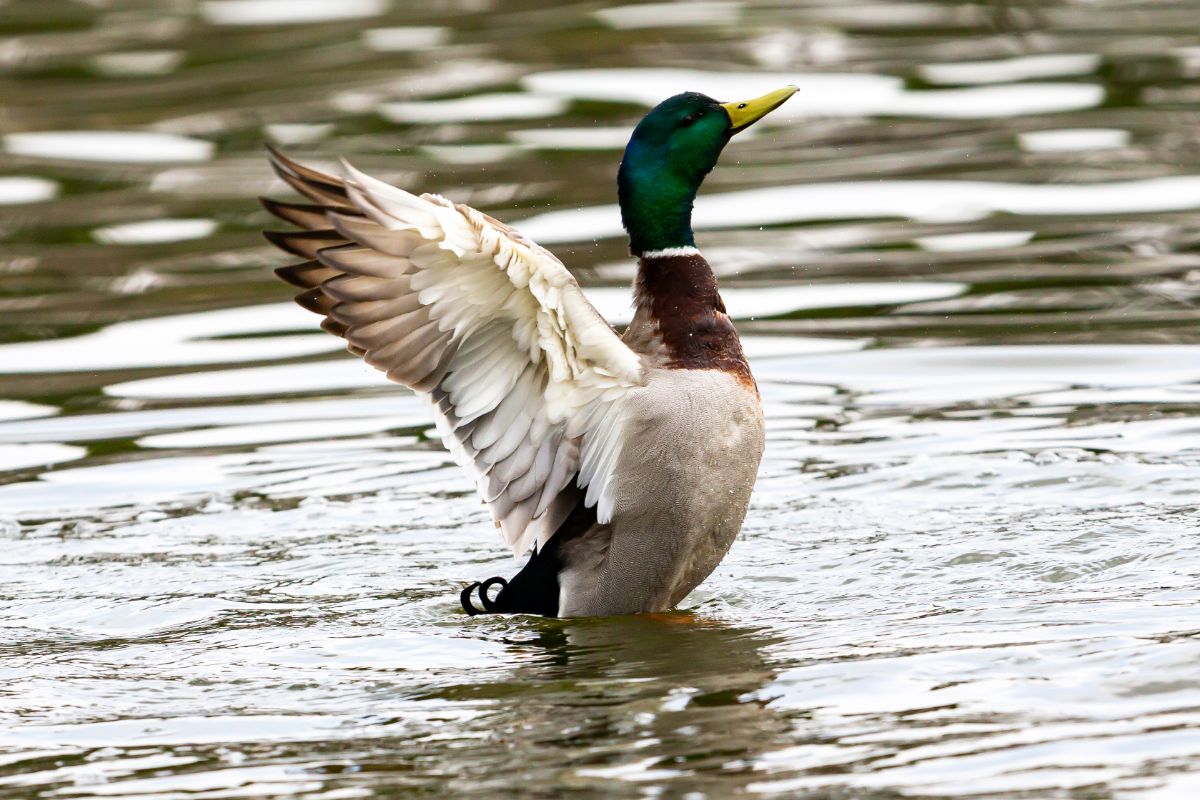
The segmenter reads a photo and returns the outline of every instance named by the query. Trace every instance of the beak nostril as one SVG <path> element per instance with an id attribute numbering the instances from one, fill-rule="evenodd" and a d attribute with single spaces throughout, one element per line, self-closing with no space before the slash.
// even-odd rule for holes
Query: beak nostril
<path id="1" fill-rule="evenodd" d="M 796 92 L 795 87 L 786 87 L 751 100 L 721 104 L 728 115 L 731 123 L 729 131 L 732 135 L 744 130 L 761 118 L 775 110 Z"/>

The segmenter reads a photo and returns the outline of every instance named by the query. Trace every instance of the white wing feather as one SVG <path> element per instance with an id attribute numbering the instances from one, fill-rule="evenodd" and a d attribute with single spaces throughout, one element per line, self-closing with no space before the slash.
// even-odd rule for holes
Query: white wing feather
<path id="1" fill-rule="evenodd" d="M 392 379 L 427 395 L 443 442 L 474 479 L 507 543 L 518 554 L 547 541 L 582 496 L 603 524 L 612 518 L 615 464 L 622 440 L 620 400 L 645 381 L 644 365 L 588 302 L 570 272 L 550 253 L 482 213 L 434 195 L 415 196 L 345 165 L 345 181 L 300 166 L 274 153 L 274 165 L 287 182 L 325 206 L 327 222 L 345 241 L 316 251 L 317 261 L 279 271 L 282 277 L 307 288 L 304 279 L 321 280 L 297 300 L 328 315 L 327 328 L 346 337 L 351 349 Z M 276 214 L 316 229 L 312 208 L 267 202 Z M 318 289 L 329 301 L 303 299 Z M 273 234 L 277 244 L 288 235 Z"/>

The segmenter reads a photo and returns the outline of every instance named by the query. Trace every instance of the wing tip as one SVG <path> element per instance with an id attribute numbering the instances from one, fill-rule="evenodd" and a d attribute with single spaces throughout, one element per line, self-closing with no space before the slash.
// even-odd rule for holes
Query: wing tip
<path id="1" fill-rule="evenodd" d="M 335 247 L 347 244 L 348 240 L 335 230 L 331 229 L 320 229 L 318 230 L 286 231 L 264 230 L 260 232 L 266 240 L 284 252 L 306 259 L 315 260 L 320 252 L 327 247 Z"/>
<path id="2" fill-rule="evenodd" d="M 294 167 L 295 163 L 271 142 L 264 141 L 264 147 L 267 152 L 269 160 L 276 165 L 286 167 Z"/>
<path id="3" fill-rule="evenodd" d="M 267 241 L 279 249 L 289 253 L 295 254 L 291 245 L 288 243 L 287 238 L 290 234 L 288 232 L 271 230 L 264 230 L 260 232 Z"/>
<path id="4" fill-rule="evenodd" d="M 269 213 L 276 218 L 289 223 L 295 224 L 293 217 L 289 212 L 294 204 L 289 204 L 260 194 L 257 199 L 261 206 Z"/>
<path id="5" fill-rule="evenodd" d="M 306 272 L 311 270 L 314 265 L 319 266 L 319 262 L 311 261 L 307 261 L 276 268 L 272 271 L 276 277 L 292 286 L 307 290 L 319 285 L 304 277 Z"/>
<path id="6" fill-rule="evenodd" d="M 293 300 L 303 308 L 314 313 L 322 315 L 326 315 L 326 307 L 331 305 L 333 301 L 325 296 L 318 285 L 296 295 Z"/>

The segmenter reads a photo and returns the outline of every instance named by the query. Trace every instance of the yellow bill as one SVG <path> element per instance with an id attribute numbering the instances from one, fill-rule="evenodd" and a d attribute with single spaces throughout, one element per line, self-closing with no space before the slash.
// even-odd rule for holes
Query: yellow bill
<path id="1" fill-rule="evenodd" d="M 794 86 L 787 86 L 752 100 L 740 102 L 734 102 L 721 104 L 731 119 L 731 133 L 738 133 L 780 106 L 799 90 Z"/>

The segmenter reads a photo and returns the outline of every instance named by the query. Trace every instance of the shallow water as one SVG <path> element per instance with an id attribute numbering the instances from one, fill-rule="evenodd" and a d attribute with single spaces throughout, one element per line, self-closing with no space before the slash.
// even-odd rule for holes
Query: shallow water
<path id="1" fill-rule="evenodd" d="M 0 535 L 7 541 L 0 569 L 0 796 L 173 798 L 577 795 L 1175 799 L 1200 796 L 1200 222 L 1200 40 L 1194 33 L 1200 3 L 697 3 L 565 5 L 544 0 L 443 0 L 415 6 L 383 0 L 202 0 L 0 1 Z M 344 353 L 269 275 L 280 261 L 256 233 L 269 221 L 252 196 L 283 191 L 261 158 L 264 139 L 327 166 L 339 154 L 412 190 L 439 191 L 518 225 L 563 256 L 613 322 L 626 320 L 631 270 L 612 203 L 614 168 L 629 129 L 649 103 L 681 89 L 753 97 L 786 82 L 802 87 L 790 104 L 732 144 L 697 205 L 697 228 L 744 335 L 768 413 L 768 450 L 744 533 L 715 575 L 670 616 L 598 620 L 466 619 L 456 607 L 464 583 L 513 570 L 467 480 L 430 439 L 422 405 Z"/>

